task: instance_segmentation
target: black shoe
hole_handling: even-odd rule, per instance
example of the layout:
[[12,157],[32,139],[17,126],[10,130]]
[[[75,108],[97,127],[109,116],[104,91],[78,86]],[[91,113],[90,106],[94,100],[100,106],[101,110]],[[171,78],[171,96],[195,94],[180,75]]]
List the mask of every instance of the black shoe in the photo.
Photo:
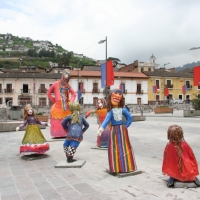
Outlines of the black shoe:
[[75,162],[77,160],[73,159],[74,158],[70,156],[68,157],[67,158],[67,162],[70,163]]
[[167,186],[170,188],[174,187],[174,179],[170,177],[168,181]]
[[194,181],[197,187],[200,187],[200,182],[198,178],[196,177],[195,181]]

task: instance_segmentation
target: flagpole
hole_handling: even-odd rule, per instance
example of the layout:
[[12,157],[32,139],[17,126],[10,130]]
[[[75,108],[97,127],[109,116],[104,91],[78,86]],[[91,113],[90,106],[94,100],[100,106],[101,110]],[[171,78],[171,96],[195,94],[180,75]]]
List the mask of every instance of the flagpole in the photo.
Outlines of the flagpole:
[[[105,41],[106,41],[106,69],[107,69],[107,35]],[[106,100],[109,100],[107,98],[108,97],[108,89],[109,89],[109,87],[107,87],[107,85],[106,85],[106,87],[105,87],[105,91],[106,91]],[[108,84],[106,83],[106,84]]]
[[[102,40],[97,43],[100,44],[101,44],[105,42],[105,57],[106,71],[107,69],[107,35],[105,39],[106,40]],[[110,87],[108,86],[105,86],[104,91],[105,91],[106,101],[107,99],[107,98]],[[107,85],[107,83],[105,84]]]
[[166,70],[165,72],[165,66],[171,63],[167,63],[165,64],[164,65],[164,85],[163,86],[164,90],[163,88],[164,98],[164,105],[166,103],[165,100],[166,100],[165,95],[165,74]]

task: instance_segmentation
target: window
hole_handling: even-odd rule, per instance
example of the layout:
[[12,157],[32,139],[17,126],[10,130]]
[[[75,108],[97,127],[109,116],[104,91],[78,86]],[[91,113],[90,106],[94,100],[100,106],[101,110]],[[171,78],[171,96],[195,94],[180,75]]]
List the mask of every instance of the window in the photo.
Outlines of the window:
[[156,80],[156,84],[158,90],[159,89],[161,88],[159,87],[160,85],[160,80]]
[[187,86],[187,88],[191,88],[190,81],[186,81],[185,83]]
[[82,96],[79,100],[79,104],[82,105],[83,105],[84,101],[84,98]]
[[151,71],[151,68],[149,66],[148,71]]
[[4,103],[3,102],[1,97],[0,100],[0,104]]
[[46,91],[45,84],[40,84],[39,94],[40,93],[46,93]]
[[199,85],[197,89],[200,90],[200,86]]
[[84,84],[81,82],[79,82],[78,91],[79,89],[82,93],[84,89]]
[[0,84],[0,93],[4,92],[2,90],[2,84]]
[[39,106],[44,107],[42,106],[46,106],[46,98],[39,98]]
[[12,84],[7,84],[6,89],[6,93],[12,93]]
[[145,71],[144,70],[143,66],[142,68],[141,66],[141,72]]
[[183,96],[182,95],[178,95],[178,98],[182,100]]
[[140,105],[141,105],[141,98],[137,98],[137,104]]
[[92,92],[94,93],[98,93],[98,83],[93,83],[93,88]]
[[156,101],[159,101],[160,99],[160,95],[156,95]]
[[120,86],[121,91],[122,89],[122,93],[125,93],[125,83],[121,83]]
[[98,99],[98,97],[93,97],[93,104],[95,107]]
[[168,88],[172,88],[171,80],[168,80],[166,81],[167,83],[166,87]]
[[141,84],[137,84],[137,87],[136,94],[141,94],[142,92],[141,88]]
[[22,92],[24,93],[28,93],[29,92],[28,85],[29,84],[23,84],[23,87]]

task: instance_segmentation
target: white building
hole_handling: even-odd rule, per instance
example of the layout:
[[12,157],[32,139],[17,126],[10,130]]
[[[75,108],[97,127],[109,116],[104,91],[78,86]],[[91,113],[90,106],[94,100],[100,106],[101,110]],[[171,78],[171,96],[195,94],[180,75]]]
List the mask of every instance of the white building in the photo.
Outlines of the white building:
[[[43,106],[48,106],[52,103],[48,100],[46,92],[49,88],[55,81],[60,79],[62,74],[60,73],[55,74],[41,73],[22,73],[0,73],[0,104],[12,102],[12,105],[24,105],[29,104]],[[145,74],[141,73],[123,72],[114,72],[115,79],[114,84],[110,89],[119,88],[122,84],[124,89],[124,94],[125,100],[127,104],[148,104],[148,78]],[[101,71],[87,71],[71,70],[71,77],[70,84],[77,94],[78,98],[78,87],[82,82],[83,86],[83,89],[81,101],[82,101],[84,105],[95,105],[96,99],[99,97],[104,97],[103,90],[105,89],[101,87]]]

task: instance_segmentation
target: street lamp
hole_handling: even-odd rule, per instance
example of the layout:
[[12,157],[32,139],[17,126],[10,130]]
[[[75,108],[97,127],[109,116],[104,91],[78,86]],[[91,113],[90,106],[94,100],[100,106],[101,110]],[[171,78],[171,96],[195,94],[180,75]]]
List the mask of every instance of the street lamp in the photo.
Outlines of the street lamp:
[[166,99],[165,98],[165,66],[171,63],[167,63],[165,64],[164,65],[164,83],[163,87],[164,99],[164,103]]
[[[105,39],[106,40],[101,40],[97,43],[100,44],[101,44],[105,42],[106,43],[106,47],[105,52],[106,50],[105,61],[106,65],[107,63],[107,35]],[[108,94],[109,90],[109,87],[106,86],[104,90],[105,91],[106,101],[107,99]]]
[[193,47],[188,50],[193,50],[200,49],[200,47]]

